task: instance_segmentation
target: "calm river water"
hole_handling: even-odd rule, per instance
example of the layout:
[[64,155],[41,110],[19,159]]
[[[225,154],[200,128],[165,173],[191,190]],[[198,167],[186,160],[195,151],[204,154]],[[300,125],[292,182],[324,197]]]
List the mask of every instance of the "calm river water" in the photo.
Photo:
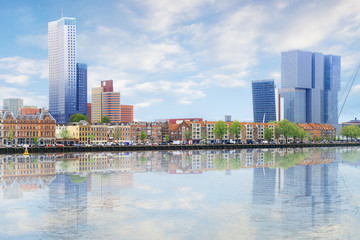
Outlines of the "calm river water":
[[0,155],[0,239],[263,239],[360,239],[360,148],[318,148],[311,149],[232,150],[218,151],[173,151],[139,152],[121,153],[117,152],[31,155]]

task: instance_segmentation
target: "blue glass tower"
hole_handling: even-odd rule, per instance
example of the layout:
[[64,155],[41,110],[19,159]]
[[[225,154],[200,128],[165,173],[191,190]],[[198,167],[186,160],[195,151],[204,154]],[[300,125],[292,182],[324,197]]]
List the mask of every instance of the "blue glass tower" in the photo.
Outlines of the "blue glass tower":
[[87,115],[87,64],[77,63],[76,67],[77,79],[77,113],[84,114],[82,115]]
[[69,117],[73,114],[77,112],[77,93],[76,86],[77,88],[76,65],[76,22],[75,18],[69,18],[65,17],[55,21],[48,23],[48,39],[49,47],[48,45],[49,59],[49,110],[58,123],[68,123]]
[[337,93],[340,89],[340,71],[341,59],[339,56],[327,55],[320,53],[295,50],[282,53],[281,69],[282,73],[281,80],[282,83],[281,96],[284,100],[284,118],[290,121],[300,123],[326,123],[337,124],[338,120],[337,103],[338,105]]
[[256,80],[252,82],[253,107],[253,112],[254,122],[262,122],[265,118],[265,122],[276,121],[276,114],[275,93],[275,89],[274,80]]

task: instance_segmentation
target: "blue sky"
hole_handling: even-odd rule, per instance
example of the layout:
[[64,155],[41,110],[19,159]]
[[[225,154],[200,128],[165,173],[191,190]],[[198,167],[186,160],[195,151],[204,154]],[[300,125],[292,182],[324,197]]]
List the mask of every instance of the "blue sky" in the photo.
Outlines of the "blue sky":
[[[252,121],[252,107],[251,80],[273,78],[280,87],[280,52],[296,49],[314,51],[342,56],[342,86],[344,87],[351,77],[359,61],[360,51],[360,2],[355,0],[303,1],[270,1],[190,0],[168,1],[164,0],[100,1],[85,0],[69,1],[14,1],[0,0],[0,100],[9,97],[24,97],[25,105],[48,106],[47,22],[60,19],[62,10],[64,16],[77,18],[77,61],[88,64],[88,84],[89,100],[91,87],[98,86],[101,80],[114,79],[115,91],[120,91],[122,104],[133,104],[135,108],[135,119],[151,121],[160,118],[191,117],[202,117],[208,120],[219,120],[228,114],[241,121]],[[339,121],[349,120],[360,116],[359,109],[360,84],[357,80]]]

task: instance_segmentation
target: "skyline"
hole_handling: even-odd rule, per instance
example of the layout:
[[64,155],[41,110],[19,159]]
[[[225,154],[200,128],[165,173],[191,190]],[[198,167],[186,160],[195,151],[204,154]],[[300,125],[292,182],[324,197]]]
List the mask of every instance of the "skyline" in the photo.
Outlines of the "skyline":
[[[355,1],[334,1],[326,6],[308,1],[300,4],[282,1],[260,2],[209,1],[205,0],[191,1],[180,1],[169,5],[164,1],[152,1],[140,2],[122,1],[109,1],[105,6],[94,1],[78,1],[72,4],[68,1],[49,3],[43,0],[34,5],[23,0],[12,3],[1,3],[0,18],[5,23],[0,28],[7,37],[0,40],[0,87],[2,98],[23,98],[25,105],[36,105],[40,107],[48,107],[48,86],[47,23],[60,19],[62,10],[65,17],[74,17],[77,21],[77,62],[88,63],[88,101],[91,97],[91,88],[98,85],[101,80],[114,79],[115,91],[121,91],[123,105],[134,104],[135,120],[151,121],[162,118],[199,117],[211,120],[223,119],[225,115],[232,115],[232,119],[243,121],[252,121],[251,80],[274,78],[276,86],[280,86],[281,52],[296,49],[342,56],[342,65],[341,94],[356,68],[360,51],[356,44],[360,36],[360,30],[358,29],[360,4]],[[360,91],[360,84],[357,80],[338,122],[346,121],[359,117],[357,108]]]

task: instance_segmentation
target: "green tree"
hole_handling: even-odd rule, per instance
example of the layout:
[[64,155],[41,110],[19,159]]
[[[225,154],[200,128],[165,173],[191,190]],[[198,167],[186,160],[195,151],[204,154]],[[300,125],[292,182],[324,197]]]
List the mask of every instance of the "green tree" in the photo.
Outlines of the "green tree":
[[241,131],[241,126],[238,120],[234,120],[232,123],[230,128],[230,132],[236,140],[240,137]]
[[71,136],[68,130],[64,129],[60,132],[60,138],[64,141],[65,141],[71,138]]
[[165,133],[164,142],[169,142],[169,136],[170,135],[166,134]]
[[319,136],[317,134],[315,137],[315,142],[319,142]]
[[207,139],[207,135],[206,131],[202,131],[201,135],[201,139],[205,141],[206,144]]
[[101,123],[110,123],[110,118],[108,116],[104,115],[101,120]]
[[14,138],[15,133],[14,128],[10,128],[8,131],[8,140],[11,144],[12,142],[12,141]]
[[220,139],[220,142],[222,142],[222,140],[227,132],[228,128],[228,127],[224,121],[221,120],[216,122],[213,130],[214,134]]
[[266,127],[264,131],[264,136],[265,140],[269,141],[270,142],[272,140],[273,136],[273,130],[271,128],[267,127]]
[[118,143],[121,138],[122,133],[119,127],[114,127],[113,136],[113,138],[115,142],[118,141]]
[[333,142],[337,141],[336,140],[336,135],[334,135],[333,138]]
[[358,126],[354,125],[350,125],[348,126],[343,126],[340,133],[341,135],[347,138],[348,141],[349,137],[351,139],[357,139],[360,135],[360,128]]
[[302,143],[306,137],[307,133],[306,135],[306,131],[297,126],[296,135],[297,138],[301,140]]
[[339,141],[340,143],[341,139],[339,135],[338,134],[337,141]]
[[95,135],[93,134],[89,134],[88,136],[87,134],[87,139],[90,139],[90,143],[93,143],[91,142],[95,139]]
[[143,131],[141,131],[140,136],[140,140],[144,142],[144,141],[147,137],[146,133]]
[[190,129],[186,129],[185,134],[185,140],[188,141],[192,138],[192,133]]
[[312,139],[311,140],[311,135],[309,133],[308,137],[308,141],[309,143]]
[[69,119],[69,122],[81,122],[79,121],[83,120],[87,121],[87,116],[86,116],[82,114],[76,113],[78,114],[72,114]]
[[38,138],[37,133],[36,133],[33,140],[34,144],[36,144],[37,146],[38,142]]

